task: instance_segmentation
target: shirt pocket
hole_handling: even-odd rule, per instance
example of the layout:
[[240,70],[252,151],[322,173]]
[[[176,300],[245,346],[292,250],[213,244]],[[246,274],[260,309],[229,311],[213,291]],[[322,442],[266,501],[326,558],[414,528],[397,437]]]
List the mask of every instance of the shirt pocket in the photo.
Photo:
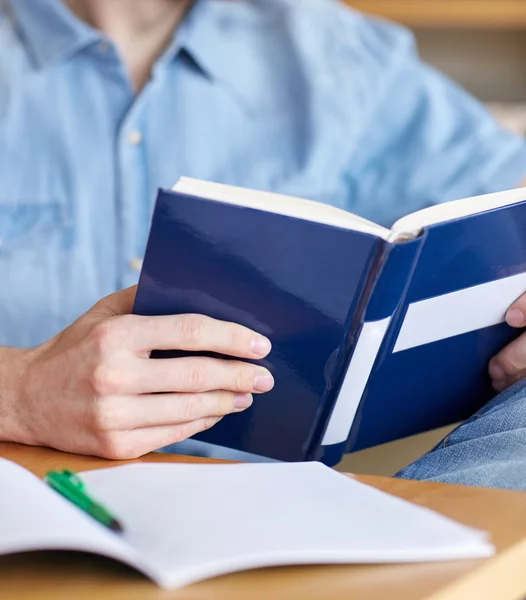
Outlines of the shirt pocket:
[[47,251],[51,249],[65,250],[71,240],[71,222],[65,203],[56,197],[32,197],[25,195],[16,197],[10,196],[5,196],[0,195],[0,256],[13,258],[13,254],[24,251],[29,251],[29,253],[41,252],[44,245]]
[[20,347],[31,347],[39,344],[56,334],[72,320],[68,310],[68,294],[70,274],[74,267],[74,232],[67,205],[57,197],[18,195],[3,195],[0,189],[0,277],[2,281],[0,288],[0,345]]

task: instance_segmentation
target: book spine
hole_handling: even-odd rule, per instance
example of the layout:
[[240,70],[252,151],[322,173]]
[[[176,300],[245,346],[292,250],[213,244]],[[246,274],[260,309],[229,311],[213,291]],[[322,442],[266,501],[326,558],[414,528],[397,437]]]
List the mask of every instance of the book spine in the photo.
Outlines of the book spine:
[[320,455],[327,425],[334,411],[335,405],[338,401],[339,393],[346,371],[357,346],[365,314],[380,272],[387,257],[389,244],[378,238],[376,242],[376,247],[370,258],[369,263],[364,270],[364,275],[359,287],[361,291],[356,301],[350,304],[344,329],[346,333],[344,341],[338,350],[333,355],[329,364],[327,362],[325,379],[326,385],[325,397],[322,403],[323,409],[316,419],[316,425],[312,433],[304,460],[321,460]]
[[400,328],[404,320],[407,309],[406,298],[410,288],[415,270],[418,264],[419,258],[424,247],[427,236],[426,231],[417,239],[397,247],[397,252],[393,253],[382,276],[381,281],[367,315],[369,319],[374,319],[383,314],[388,307],[383,299],[385,290],[389,288],[391,279],[398,269],[406,269],[405,283],[400,292],[396,306],[391,307],[390,325],[369,377],[368,384],[365,389],[361,399],[345,446],[344,453],[352,452],[360,426],[363,408],[367,400],[369,386],[375,374],[380,368],[385,358],[390,355],[396,342]]
[[403,316],[401,312],[405,304],[404,300],[425,238],[425,234],[417,239],[386,245],[384,256],[377,271],[366,308],[362,313],[362,320],[358,329],[353,351],[344,376],[330,417],[325,430],[318,456],[318,460],[330,465],[337,464],[348,449],[354,431],[359,425],[361,407],[367,394],[367,388],[373,374],[389,349],[397,324]]

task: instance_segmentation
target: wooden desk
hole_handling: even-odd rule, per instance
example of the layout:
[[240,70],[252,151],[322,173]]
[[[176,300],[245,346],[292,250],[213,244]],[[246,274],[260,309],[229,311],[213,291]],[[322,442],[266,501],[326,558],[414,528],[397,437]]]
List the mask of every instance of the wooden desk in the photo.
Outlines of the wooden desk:
[[348,5],[361,11],[399,22],[409,27],[438,28],[458,28],[507,29],[512,30],[526,28],[526,2],[522,0],[344,0]]
[[[230,575],[207,581],[173,592],[165,592],[128,568],[104,559],[76,553],[35,553],[0,558],[0,597],[9,600],[159,600],[177,599],[198,600],[306,600],[322,598],[326,600],[403,600],[516,600],[526,595],[526,494],[369,477],[359,477],[363,481],[387,492],[435,510],[472,526],[490,531],[498,551],[494,559],[418,565],[308,567],[274,568]],[[49,450],[0,443],[0,456],[13,460],[42,477],[48,469],[69,467],[74,470],[101,468],[113,464],[108,461],[74,456]],[[141,462],[197,462],[201,460],[157,454],[145,457]]]

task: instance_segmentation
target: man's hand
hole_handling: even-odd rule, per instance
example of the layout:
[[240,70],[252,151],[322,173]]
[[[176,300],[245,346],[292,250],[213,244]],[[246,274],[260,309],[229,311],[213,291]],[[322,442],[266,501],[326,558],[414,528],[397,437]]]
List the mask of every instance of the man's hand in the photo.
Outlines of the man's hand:
[[[503,391],[526,376],[526,334],[524,334],[512,342],[490,361],[489,370],[493,386],[498,392]],[[526,327],[526,293],[511,306],[506,315],[506,320],[509,325],[513,327],[520,328]]]
[[0,357],[0,438],[35,445],[44,445],[71,452],[95,455],[113,459],[130,459],[182,440],[214,425],[226,414],[243,411],[252,404],[252,393],[268,392],[274,384],[271,374],[265,368],[240,361],[195,357],[149,360],[151,350],[171,350],[208,351],[252,360],[264,358],[270,352],[270,341],[241,326],[196,315],[145,317],[130,314],[136,288],[131,288],[105,298],[63,332],[41,346],[28,351],[13,351]]

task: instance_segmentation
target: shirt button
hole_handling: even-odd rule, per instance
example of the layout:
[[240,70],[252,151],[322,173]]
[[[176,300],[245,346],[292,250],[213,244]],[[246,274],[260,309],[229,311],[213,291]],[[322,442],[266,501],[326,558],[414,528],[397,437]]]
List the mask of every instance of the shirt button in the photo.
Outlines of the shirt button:
[[141,132],[137,130],[133,130],[128,133],[127,137],[129,144],[134,145],[139,145],[142,141],[143,138]]
[[143,263],[142,259],[136,257],[131,260],[130,259],[129,265],[130,269],[134,271],[140,271],[142,267]]

